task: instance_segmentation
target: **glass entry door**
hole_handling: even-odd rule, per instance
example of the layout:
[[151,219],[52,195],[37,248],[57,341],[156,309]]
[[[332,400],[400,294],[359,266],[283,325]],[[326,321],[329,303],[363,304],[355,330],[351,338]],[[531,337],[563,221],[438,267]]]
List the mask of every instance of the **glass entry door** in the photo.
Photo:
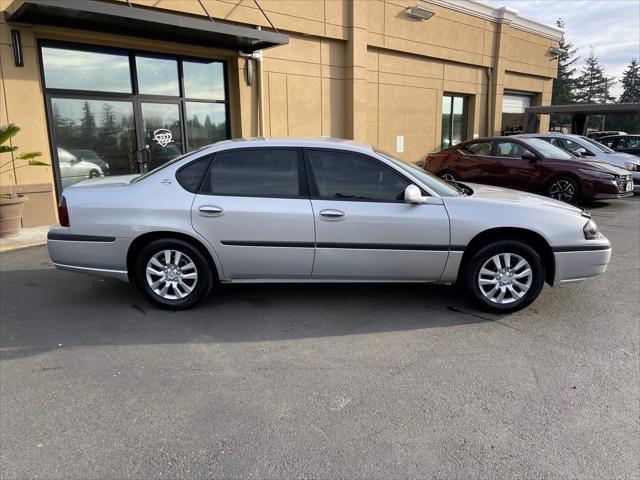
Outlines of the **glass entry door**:
[[462,142],[467,139],[467,105],[468,101],[466,96],[460,96],[443,94],[442,111],[441,150]]
[[182,135],[182,124],[180,112],[180,105],[176,103],[154,103],[142,101],[140,105],[140,125],[141,145],[143,149],[144,161],[143,171],[151,170],[182,154],[184,150]]

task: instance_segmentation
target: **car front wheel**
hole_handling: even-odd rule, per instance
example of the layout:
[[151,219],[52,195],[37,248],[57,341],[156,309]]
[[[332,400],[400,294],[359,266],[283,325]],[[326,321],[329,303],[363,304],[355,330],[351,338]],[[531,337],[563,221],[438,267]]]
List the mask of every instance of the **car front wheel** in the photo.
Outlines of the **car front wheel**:
[[563,202],[574,204],[578,203],[580,199],[580,189],[576,181],[568,177],[559,177],[552,180],[547,187],[547,196]]
[[473,255],[466,272],[466,284],[468,290],[477,304],[484,310],[501,313],[507,313],[519,310],[529,305],[536,299],[543,287],[545,275],[544,265],[538,253],[526,243],[518,240],[500,240],[492,243],[480,249]]
[[213,276],[207,260],[201,252],[189,243],[178,239],[153,241],[142,249],[137,256],[135,264],[135,280],[139,288],[151,302],[161,307],[171,309],[187,309],[208,295],[213,285]]

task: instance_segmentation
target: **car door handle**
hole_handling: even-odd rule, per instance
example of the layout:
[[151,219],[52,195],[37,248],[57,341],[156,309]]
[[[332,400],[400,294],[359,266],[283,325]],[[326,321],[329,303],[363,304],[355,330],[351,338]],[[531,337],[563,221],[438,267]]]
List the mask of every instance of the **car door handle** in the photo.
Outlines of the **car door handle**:
[[331,220],[336,220],[341,219],[345,216],[345,212],[335,209],[324,209],[319,212],[320,217],[324,219]]
[[503,164],[502,163],[501,161],[494,161],[493,165],[495,166],[499,166]]
[[224,209],[218,206],[208,205],[203,205],[198,208],[198,213],[203,216],[220,216],[224,213]]

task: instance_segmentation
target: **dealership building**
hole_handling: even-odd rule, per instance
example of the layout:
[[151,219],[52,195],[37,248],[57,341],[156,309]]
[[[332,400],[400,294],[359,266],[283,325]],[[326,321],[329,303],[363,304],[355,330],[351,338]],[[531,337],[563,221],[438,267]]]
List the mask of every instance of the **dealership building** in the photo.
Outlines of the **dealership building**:
[[[51,166],[24,166],[25,161],[2,154],[1,193],[15,191],[28,195],[23,217],[23,227],[57,223],[55,204],[64,187],[96,176],[131,174],[153,168],[177,156],[216,141],[237,137],[332,136],[373,144],[408,161],[469,138],[498,134],[522,123],[525,107],[550,105],[561,30],[521,16],[514,10],[471,0],[0,0],[0,126],[13,121],[23,130],[11,140],[22,151],[42,151],[42,160]],[[539,130],[548,129],[548,116],[541,116]]]

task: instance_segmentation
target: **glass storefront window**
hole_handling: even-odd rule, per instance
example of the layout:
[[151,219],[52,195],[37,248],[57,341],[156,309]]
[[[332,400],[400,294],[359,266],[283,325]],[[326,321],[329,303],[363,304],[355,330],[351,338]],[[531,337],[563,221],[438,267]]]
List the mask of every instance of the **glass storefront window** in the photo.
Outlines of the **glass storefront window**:
[[138,56],[135,57],[139,93],[143,94],[179,96],[178,64],[177,60],[147,56]]
[[190,151],[201,147],[227,138],[226,112],[224,104],[196,102],[186,102],[186,126],[188,149]]
[[183,70],[185,94],[186,98],[213,100],[225,100],[225,92],[224,71],[223,64],[219,62],[189,61],[185,60],[183,63]]
[[52,100],[53,126],[57,143],[58,164],[63,188],[79,181],[106,175],[130,174],[136,168],[135,145],[135,137],[133,103],[125,101],[111,101],[56,98]]
[[68,48],[48,47],[42,47],[42,57],[46,88],[57,88],[57,89],[132,93],[128,54],[124,51],[117,50],[109,51],[88,51]]
[[41,40],[39,44],[43,69],[43,78],[51,138],[54,149],[58,193],[72,183],[99,176],[142,173],[157,167],[185,153],[212,143],[229,138],[228,105],[224,61],[196,59],[162,53],[140,52],[104,47],[79,46],[62,42]]
[[467,128],[467,97],[463,96],[447,95],[443,95],[442,114],[441,148],[444,149],[462,142],[466,140]]

